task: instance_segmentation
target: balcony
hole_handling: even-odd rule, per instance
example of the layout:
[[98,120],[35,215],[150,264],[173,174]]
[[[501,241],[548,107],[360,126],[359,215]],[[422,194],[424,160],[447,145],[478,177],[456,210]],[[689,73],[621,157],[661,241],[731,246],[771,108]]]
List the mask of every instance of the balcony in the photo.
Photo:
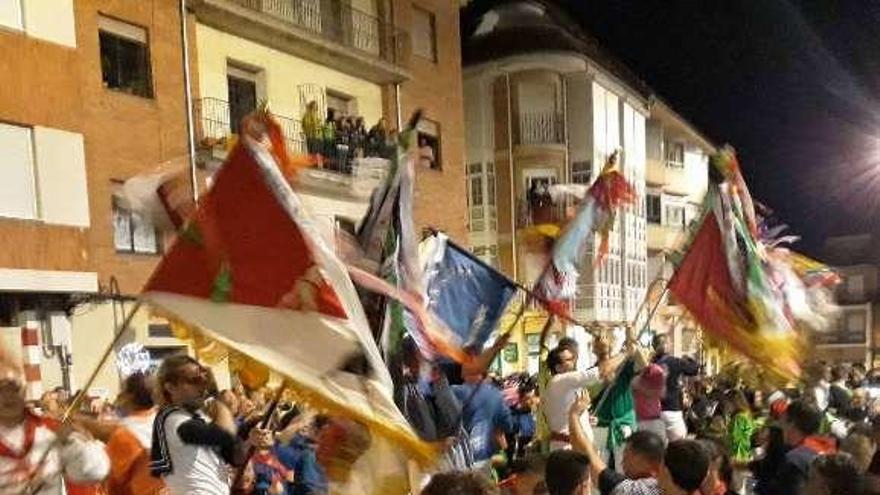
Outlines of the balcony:
[[[225,145],[237,135],[232,131],[230,106],[228,102],[215,98],[203,98],[195,101],[194,110],[194,115],[196,123],[196,142],[203,147],[213,147],[217,145]],[[274,115],[281,126],[289,148],[290,152],[296,154],[302,154],[306,153],[305,141],[300,122],[289,117]]]
[[[349,153],[341,153],[337,147],[331,147],[322,153],[322,166],[307,169],[299,176],[299,184],[302,188],[323,194],[341,194],[350,196],[356,199],[368,199],[374,188],[382,182],[389,172],[388,160],[375,156],[357,158],[354,149]],[[211,170],[218,168],[237,139],[232,127],[230,106],[228,102],[214,98],[203,98],[195,101],[194,110],[196,129],[196,139],[200,164]],[[299,121],[290,117],[273,115],[280,125],[291,154],[307,154],[306,141]]]
[[524,198],[517,199],[517,219],[516,226],[521,229],[544,224],[561,224],[565,222],[567,218],[566,213],[565,205],[558,205],[546,200],[539,201],[535,200],[530,201]]
[[564,119],[562,114],[557,112],[529,112],[527,113],[521,113],[519,117],[519,132],[516,140],[516,144],[525,145],[564,144]]
[[405,67],[409,42],[408,33],[379,18],[346,5],[338,0],[191,0],[190,4],[198,19],[205,24],[354,76],[366,79],[378,84],[400,82],[411,78]]

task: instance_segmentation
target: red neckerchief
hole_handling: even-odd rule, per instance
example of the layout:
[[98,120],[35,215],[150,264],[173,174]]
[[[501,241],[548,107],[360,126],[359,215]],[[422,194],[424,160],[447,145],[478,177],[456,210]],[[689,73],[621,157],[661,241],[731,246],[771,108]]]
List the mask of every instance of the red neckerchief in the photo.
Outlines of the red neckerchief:
[[0,438],[0,456],[21,461],[32,449],[35,438],[35,433],[38,426],[45,426],[44,419],[26,410],[24,422],[24,442],[22,446],[21,451],[17,451],[8,445]]

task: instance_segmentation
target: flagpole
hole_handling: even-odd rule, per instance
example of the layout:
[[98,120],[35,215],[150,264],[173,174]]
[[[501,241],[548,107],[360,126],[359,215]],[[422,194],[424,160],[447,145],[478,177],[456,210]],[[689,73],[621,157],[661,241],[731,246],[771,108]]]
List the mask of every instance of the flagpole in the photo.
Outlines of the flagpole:
[[[277,394],[264,414],[259,424],[259,429],[266,429],[271,418],[278,406],[283,394],[288,387],[288,383],[286,379],[280,386]],[[255,450],[255,446],[249,445],[244,462],[237,471],[235,477],[231,486],[233,491],[237,489],[241,483],[243,476],[248,464],[252,458]]]
[[[94,382],[98,374],[131,323],[134,317],[142,306],[142,302],[139,298],[130,312],[123,321],[120,326],[116,328],[114,337],[105,350],[89,377],[80,390],[75,396],[64,412],[60,423],[65,424],[70,422],[73,414],[80,406],[87,393],[88,390]],[[35,476],[40,473],[49,456],[62,442],[62,436],[57,435],[46,449],[38,460],[32,473],[27,480],[23,493],[29,494],[35,493],[41,489],[42,482],[35,486],[31,484],[36,481]]]
[[89,377],[82,386],[79,392],[69,404],[62,417],[62,423],[68,422],[72,414],[81,404],[86,395],[88,390],[92,385],[106,362],[132,322],[134,317],[142,306],[142,302],[139,298],[134,306],[118,328],[116,329],[114,337],[108,345]]

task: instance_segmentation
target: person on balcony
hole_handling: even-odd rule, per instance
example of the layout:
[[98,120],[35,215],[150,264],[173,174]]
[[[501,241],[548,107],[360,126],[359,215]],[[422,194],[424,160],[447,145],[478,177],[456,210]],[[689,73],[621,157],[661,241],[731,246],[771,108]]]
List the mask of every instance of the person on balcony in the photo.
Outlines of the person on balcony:
[[340,126],[337,130],[336,135],[336,156],[337,160],[336,169],[341,172],[346,173],[350,173],[351,169],[352,133],[352,123],[350,117],[345,117],[340,120]]
[[324,164],[324,168],[328,168],[332,170],[336,169],[336,118],[334,109],[328,107],[327,114],[322,130],[323,146]]
[[361,158],[368,156],[366,148],[367,142],[367,131],[365,127],[365,122],[363,117],[360,116],[355,118],[353,126],[352,137],[352,144],[355,158]]
[[323,148],[323,132],[321,120],[318,110],[318,106],[316,101],[312,100],[307,104],[306,111],[301,122],[304,135],[306,139],[307,150],[308,154],[313,156],[322,154]]
[[367,138],[367,156],[384,156],[388,134],[386,121],[383,116],[369,131]]

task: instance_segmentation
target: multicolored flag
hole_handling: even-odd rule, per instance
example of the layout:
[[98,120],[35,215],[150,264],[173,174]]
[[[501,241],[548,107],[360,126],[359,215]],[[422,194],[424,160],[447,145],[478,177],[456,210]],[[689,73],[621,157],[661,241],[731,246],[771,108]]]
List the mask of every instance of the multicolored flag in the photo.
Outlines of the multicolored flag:
[[780,246],[779,240],[766,238],[760,234],[761,219],[755,215],[754,207],[732,149],[724,149],[711,159],[713,180],[706,201],[705,214],[692,237],[668,287],[675,300],[683,305],[704,330],[748,358],[783,378],[793,378],[799,374],[801,332],[806,329],[821,330],[829,324],[835,308],[825,294],[828,286],[837,280],[824,265],[796,254]]
[[427,260],[426,276],[429,310],[438,316],[459,338],[463,347],[480,352],[498,323],[516,289],[511,281],[483,262],[449,240],[445,234],[438,233],[422,242]]
[[613,227],[617,209],[624,205],[635,202],[635,190],[616,169],[617,152],[610,156],[601,173],[586,192],[574,218],[567,224],[553,246],[551,260],[540,280],[536,284],[534,291],[549,302],[548,310],[552,313],[568,315],[568,310],[566,302],[575,296],[580,267],[586,246],[594,234],[599,234],[600,240],[596,260],[597,265],[602,262],[608,250],[608,236]]
[[231,152],[224,166],[217,172],[212,189],[203,198],[142,291],[142,298],[175,320],[183,322],[200,334],[284,376],[297,396],[319,409],[367,424],[370,433],[405,448],[412,455],[423,458],[433,450],[419,440],[393,402],[391,378],[372,337],[358,297],[345,268],[311,222],[281,169],[271,139],[252,139],[245,135]]

